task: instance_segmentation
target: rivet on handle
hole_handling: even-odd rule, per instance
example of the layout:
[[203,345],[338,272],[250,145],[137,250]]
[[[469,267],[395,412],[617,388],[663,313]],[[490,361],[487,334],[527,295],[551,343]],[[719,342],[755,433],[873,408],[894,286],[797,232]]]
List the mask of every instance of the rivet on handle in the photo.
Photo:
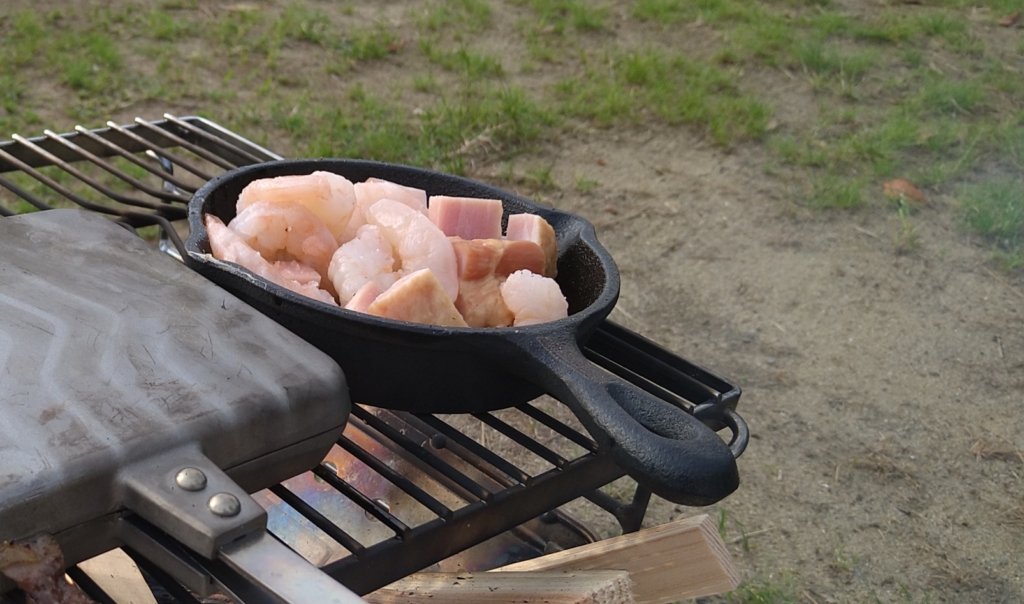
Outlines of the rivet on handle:
[[204,473],[199,469],[192,467],[187,467],[180,470],[175,477],[175,482],[177,486],[187,491],[201,491],[207,486],[207,479]]
[[242,509],[239,501],[235,496],[228,493],[219,493],[212,496],[208,501],[207,506],[209,510],[217,516],[226,517],[230,517],[238,515]]

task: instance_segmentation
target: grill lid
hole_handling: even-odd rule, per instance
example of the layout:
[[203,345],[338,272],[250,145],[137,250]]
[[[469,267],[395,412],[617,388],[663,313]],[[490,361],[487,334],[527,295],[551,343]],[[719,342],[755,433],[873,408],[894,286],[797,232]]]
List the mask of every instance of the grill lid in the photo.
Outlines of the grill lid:
[[[91,212],[59,210],[0,219],[0,408],[0,540],[20,539],[42,531],[55,533],[117,511],[124,503],[114,480],[119,469],[182,447],[197,449],[225,471],[245,463],[264,482],[249,489],[267,486],[295,474],[294,459],[281,468],[281,454],[305,442],[319,443],[301,453],[306,468],[317,464],[344,426],[350,407],[343,375],[335,362],[285,329],[117,225]],[[272,453],[276,462],[257,473],[251,466]]]

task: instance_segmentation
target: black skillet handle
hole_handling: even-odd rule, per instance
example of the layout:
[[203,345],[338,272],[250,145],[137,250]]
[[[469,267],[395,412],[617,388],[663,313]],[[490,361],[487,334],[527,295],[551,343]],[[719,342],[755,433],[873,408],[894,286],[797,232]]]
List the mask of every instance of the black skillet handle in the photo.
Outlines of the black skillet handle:
[[663,498],[680,504],[698,506],[714,504],[738,488],[739,478],[734,453],[717,434],[688,412],[624,381],[592,364],[582,353],[574,340],[556,336],[543,337],[520,341],[519,345],[535,362],[531,378],[572,410],[603,449],[609,450],[617,464],[639,483]]

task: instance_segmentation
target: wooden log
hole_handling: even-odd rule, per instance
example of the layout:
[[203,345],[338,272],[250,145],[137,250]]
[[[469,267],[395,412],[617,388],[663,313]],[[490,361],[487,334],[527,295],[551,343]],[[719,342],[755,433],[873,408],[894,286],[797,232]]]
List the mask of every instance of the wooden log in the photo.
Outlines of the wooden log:
[[625,570],[630,573],[637,604],[660,604],[732,591],[739,583],[740,575],[711,518],[707,514],[678,520],[669,523],[499,568],[490,572],[568,570],[577,571],[603,569]]
[[155,599],[140,571],[132,559],[120,549],[115,549],[78,564],[79,569],[86,573],[103,591],[107,593],[116,604],[157,604]]
[[628,572],[622,571],[605,571],[559,571],[486,573],[417,573],[364,596],[365,601],[374,604],[508,604],[538,603],[551,604],[634,604]]

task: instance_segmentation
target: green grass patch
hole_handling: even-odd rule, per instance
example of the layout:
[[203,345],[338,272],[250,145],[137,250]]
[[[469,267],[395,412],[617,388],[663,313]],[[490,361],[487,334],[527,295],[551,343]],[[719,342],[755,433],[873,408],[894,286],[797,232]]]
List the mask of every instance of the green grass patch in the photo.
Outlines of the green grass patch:
[[436,64],[449,71],[458,72],[471,81],[483,78],[501,77],[504,73],[504,69],[499,59],[474,51],[464,45],[452,50],[439,47],[433,39],[425,39],[420,41],[420,48],[429,61]]
[[490,4],[483,0],[447,0],[427,6],[419,17],[418,22],[421,28],[433,32],[442,32],[449,37],[456,37],[462,31],[478,32],[490,27],[492,19],[492,9]]
[[741,139],[760,139],[764,135],[770,109],[758,100],[740,93],[733,75],[718,67],[693,61],[681,55],[668,55],[651,50],[641,52],[618,52],[599,59],[592,57],[584,74],[563,81],[556,87],[562,101],[562,111],[568,115],[585,118],[606,127],[621,123],[636,122],[650,114],[669,124],[694,124],[707,126],[714,141],[720,145]]
[[991,242],[1012,268],[1024,267],[1024,185],[1019,178],[1004,178],[965,186],[960,197],[961,206],[965,222],[969,228]]

